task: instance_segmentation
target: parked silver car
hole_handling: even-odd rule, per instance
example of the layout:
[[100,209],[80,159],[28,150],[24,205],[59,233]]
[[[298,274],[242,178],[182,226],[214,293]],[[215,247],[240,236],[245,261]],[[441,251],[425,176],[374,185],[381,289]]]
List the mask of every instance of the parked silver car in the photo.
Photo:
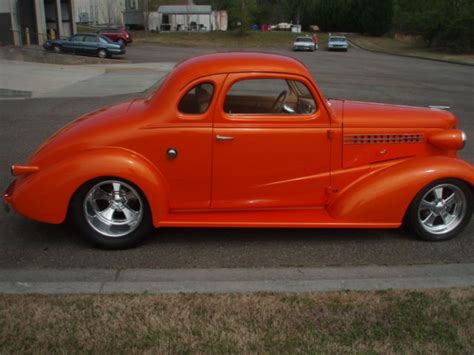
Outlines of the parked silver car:
[[316,49],[315,44],[312,38],[308,36],[303,36],[301,37],[297,37],[293,45],[293,50],[296,51],[300,50],[313,51]]
[[336,36],[330,35],[328,41],[328,50],[336,50],[347,51],[349,46],[348,42],[345,36]]

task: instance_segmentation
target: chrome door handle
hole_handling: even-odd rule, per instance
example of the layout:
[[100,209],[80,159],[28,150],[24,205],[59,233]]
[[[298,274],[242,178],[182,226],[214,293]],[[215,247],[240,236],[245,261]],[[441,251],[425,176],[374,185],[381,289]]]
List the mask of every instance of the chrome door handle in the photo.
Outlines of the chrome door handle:
[[230,141],[234,139],[234,137],[229,136],[225,136],[217,135],[216,138],[216,140],[226,141]]

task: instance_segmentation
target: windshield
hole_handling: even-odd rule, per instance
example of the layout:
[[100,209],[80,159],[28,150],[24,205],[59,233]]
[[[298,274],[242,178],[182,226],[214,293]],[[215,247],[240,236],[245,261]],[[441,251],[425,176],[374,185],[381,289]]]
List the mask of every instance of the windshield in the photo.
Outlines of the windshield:
[[303,37],[302,38],[298,38],[297,37],[296,42],[312,42],[312,39],[308,37]]
[[330,41],[340,41],[345,42],[346,40],[346,38],[344,37],[332,37],[331,36]]
[[101,35],[98,36],[103,40],[108,43],[114,43],[112,40],[105,36]]

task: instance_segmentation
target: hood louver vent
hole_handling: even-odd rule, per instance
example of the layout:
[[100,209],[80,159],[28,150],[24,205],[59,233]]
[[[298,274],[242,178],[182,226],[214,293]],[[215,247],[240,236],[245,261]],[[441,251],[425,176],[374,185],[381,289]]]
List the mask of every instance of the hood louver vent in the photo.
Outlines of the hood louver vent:
[[424,139],[423,134],[355,134],[344,135],[344,144],[397,144],[418,143],[422,143]]

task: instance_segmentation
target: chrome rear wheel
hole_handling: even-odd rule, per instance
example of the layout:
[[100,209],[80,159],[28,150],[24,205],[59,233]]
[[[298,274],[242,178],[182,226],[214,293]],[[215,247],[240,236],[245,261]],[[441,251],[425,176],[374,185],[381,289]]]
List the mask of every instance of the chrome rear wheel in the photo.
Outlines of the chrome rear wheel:
[[118,178],[109,177],[91,181],[83,185],[75,194],[70,209],[71,217],[87,239],[100,247],[110,249],[121,249],[128,248],[137,244],[152,230],[152,223],[150,210],[147,199],[139,188],[132,183]]
[[90,226],[99,233],[108,237],[120,237],[128,234],[132,232],[138,227],[143,216],[143,203],[140,196],[136,190],[126,183],[118,180],[109,180],[100,182],[93,186],[87,194],[83,206],[86,219]]

